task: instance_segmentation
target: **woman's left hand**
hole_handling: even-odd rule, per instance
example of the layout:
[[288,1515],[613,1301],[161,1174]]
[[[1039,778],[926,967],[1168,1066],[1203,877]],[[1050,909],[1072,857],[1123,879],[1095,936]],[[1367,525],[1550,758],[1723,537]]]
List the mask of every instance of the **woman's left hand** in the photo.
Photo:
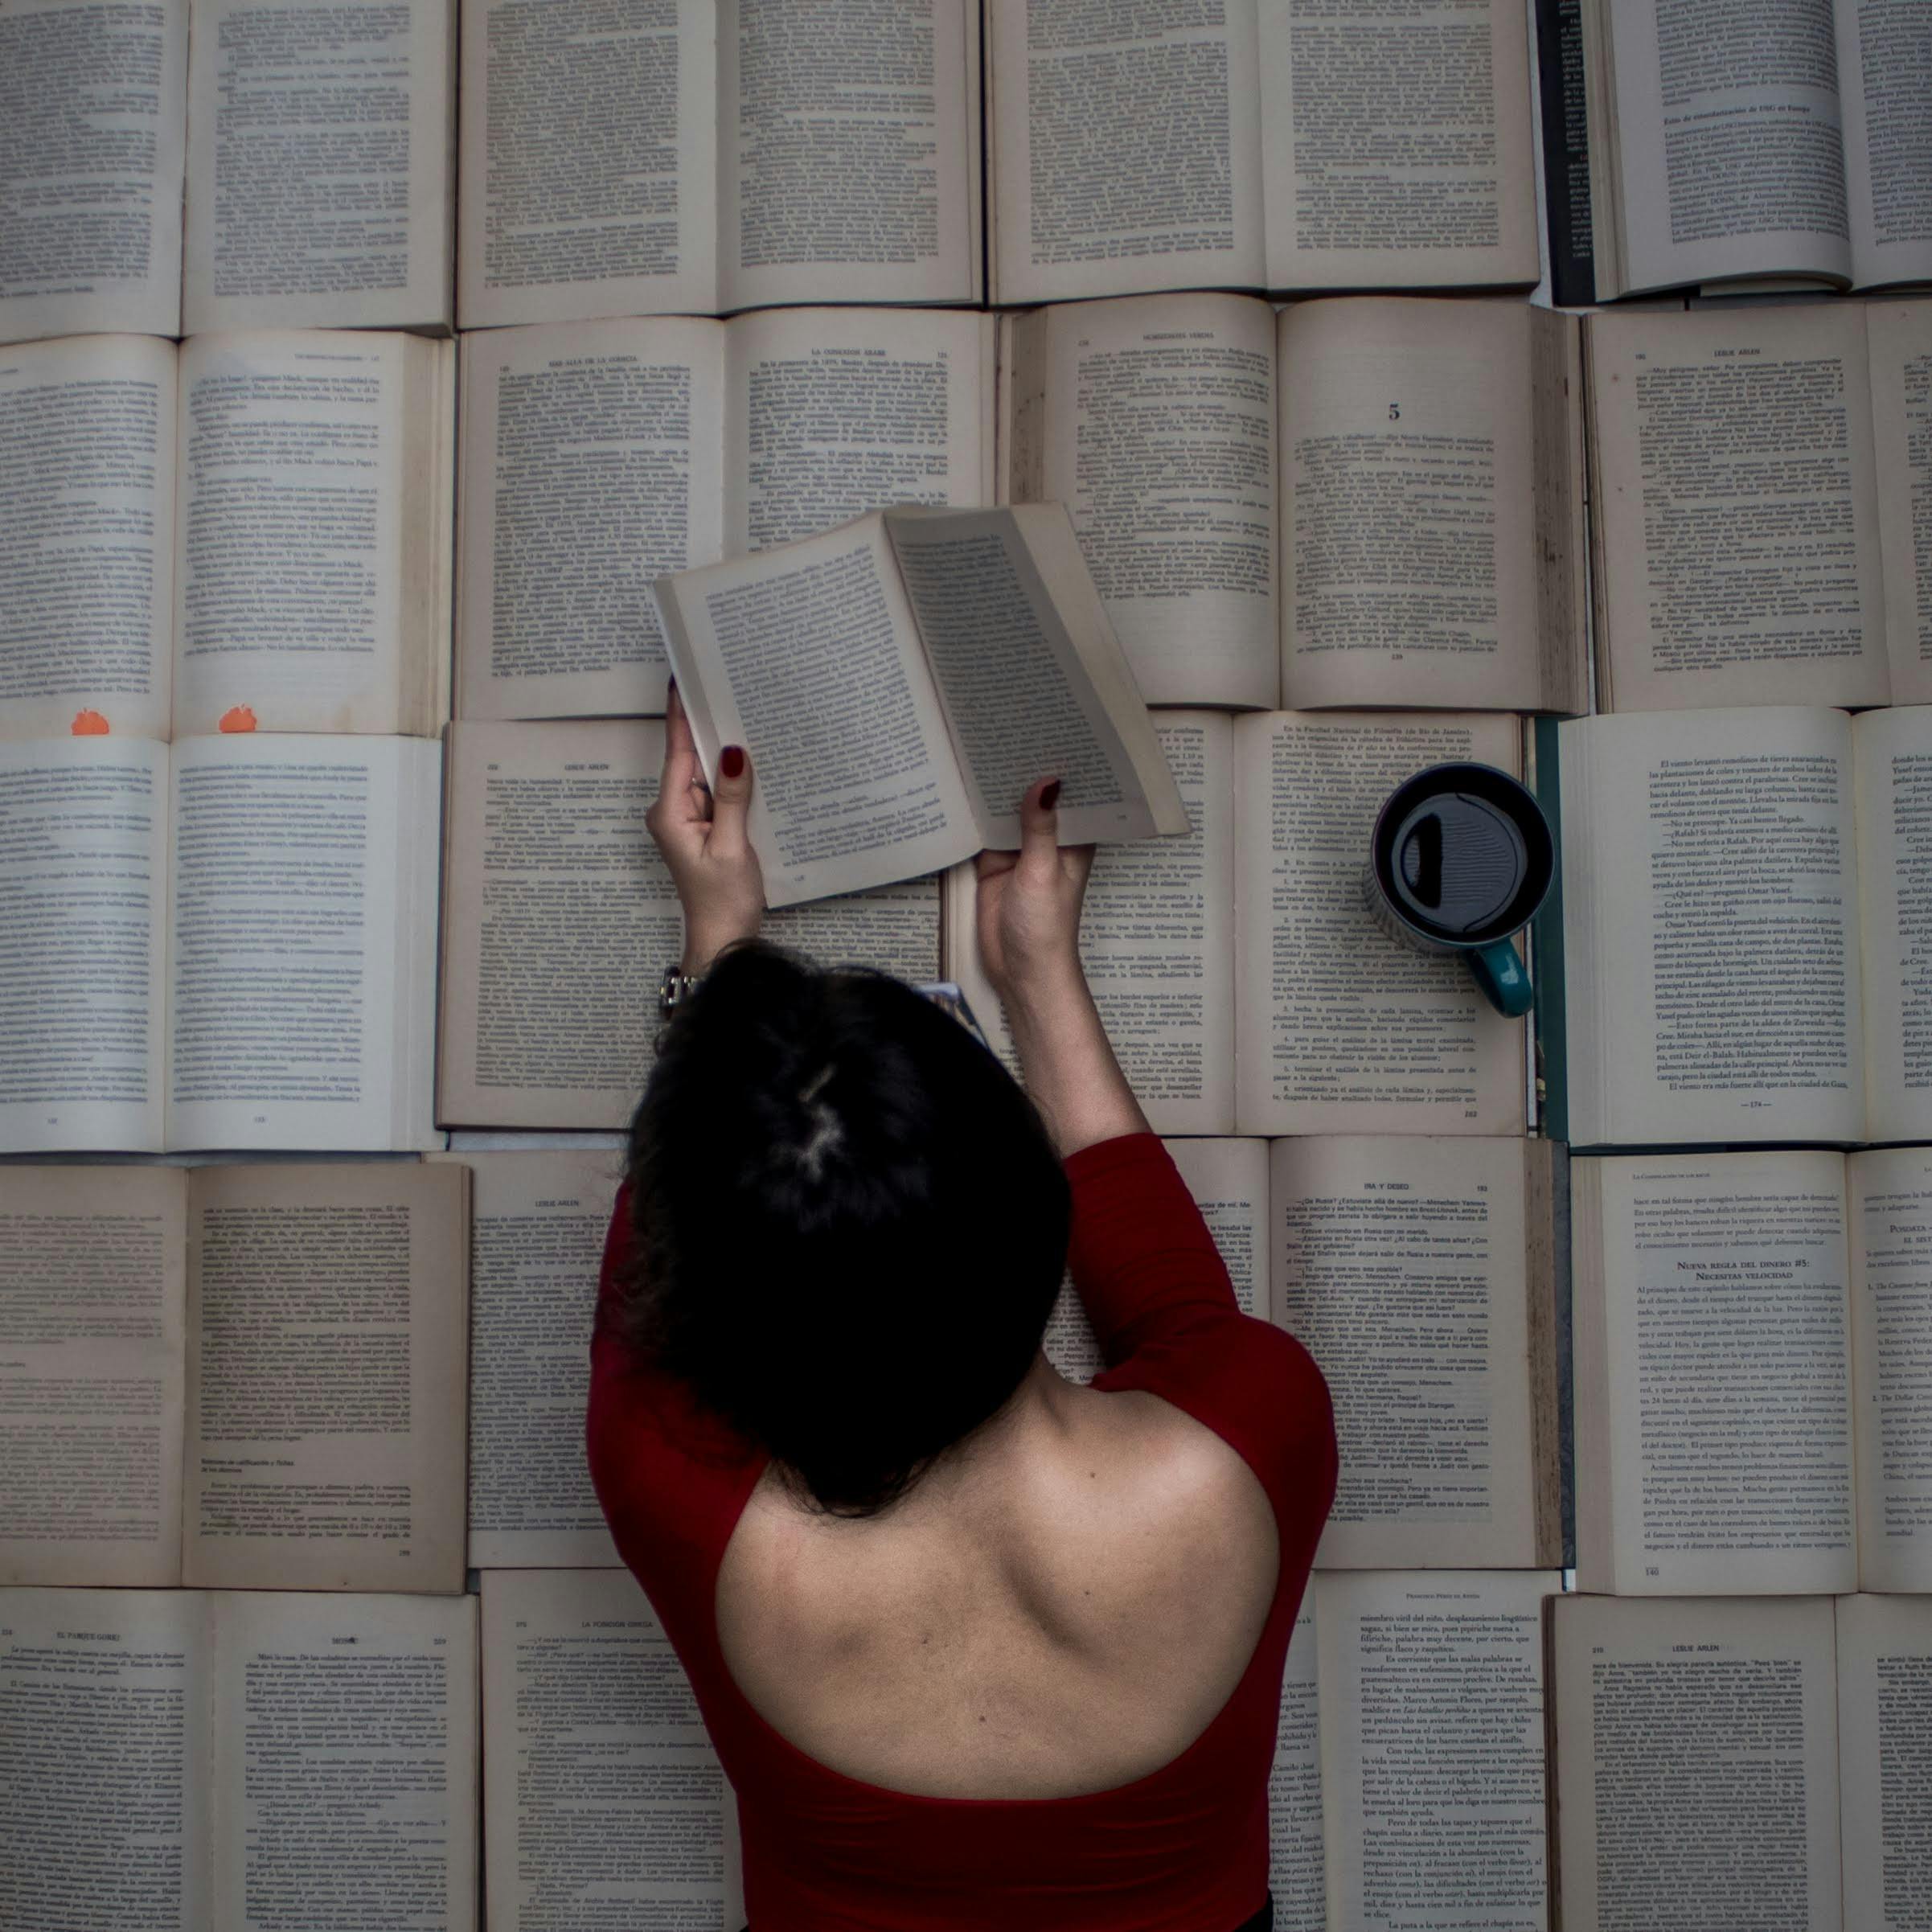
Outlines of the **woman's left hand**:
[[671,873],[684,914],[686,936],[683,970],[695,977],[728,944],[758,934],[765,901],[761,865],[746,837],[747,812],[753,781],[748,755],[740,746],[721,749],[716,792],[705,785],[687,715],[674,683],[667,703],[665,757],[658,798],[646,814],[646,823]]

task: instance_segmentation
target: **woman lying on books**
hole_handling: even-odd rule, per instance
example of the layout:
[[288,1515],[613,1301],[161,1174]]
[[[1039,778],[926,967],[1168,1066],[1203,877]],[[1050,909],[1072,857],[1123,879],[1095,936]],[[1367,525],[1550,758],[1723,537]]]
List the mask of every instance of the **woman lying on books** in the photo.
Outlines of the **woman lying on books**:
[[[636,1117],[600,1283],[588,1426],[589,1463],[610,1528],[680,1657],[736,1799],[751,1932],[1001,1926],[1081,1932],[1251,1932],[1271,1926],[1267,1788],[1286,1648],[1336,1478],[1328,1392],[1310,1356],[1280,1327],[1242,1314],[1205,1223],[1122,1076],[1085,983],[1077,939],[1092,848],[1059,847],[1051,777],[1025,794],[1020,851],[980,855],[978,914],[987,971],[1011,1016],[1026,1089],[954,1018],[905,984],[872,970],[813,968],[759,941],[762,884],[744,830],[753,774],[737,748],[724,750],[712,794],[674,691],[660,796],[647,821],[679,886],[693,989],[678,1001]],[[1085,1386],[1064,1380],[1041,1348],[1068,1265],[1109,1367]]]

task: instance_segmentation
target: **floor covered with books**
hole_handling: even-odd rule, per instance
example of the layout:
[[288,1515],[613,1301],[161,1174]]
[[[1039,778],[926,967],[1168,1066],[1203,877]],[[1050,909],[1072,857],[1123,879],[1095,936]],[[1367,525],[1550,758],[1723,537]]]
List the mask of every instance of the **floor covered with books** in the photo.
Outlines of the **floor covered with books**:
[[[0,6],[0,1929],[31,1932],[1235,1932],[1267,1889],[1276,1932],[1929,1932],[1932,1919],[1932,0],[5,0]],[[749,1698],[701,1710],[687,1656],[721,1657],[708,1542],[669,1542],[661,1590],[621,1557],[585,1448],[599,1272],[685,922],[650,831],[676,687],[704,769],[748,746],[769,937],[808,957],[955,987],[1006,1067],[1022,1059],[977,931],[974,855],[1017,844],[1023,788],[1056,773],[1064,838],[1095,843],[1081,954],[1114,1052],[1224,1259],[1241,1315],[1304,1344],[1333,1401],[1339,1477],[1285,1650],[1274,1737],[1200,1830],[1237,1848],[1143,1886],[1164,1772],[1051,1799],[947,1802],[817,1768]],[[1450,764],[1516,781],[1553,844],[1555,884],[1520,933],[1526,1014],[1455,952],[1404,942],[1370,849],[1394,788]],[[1069,1276],[1040,1346],[1072,1384],[1116,1367]],[[780,1745],[844,1807],[799,1808],[769,1766]],[[1230,1766],[1231,1696],[1174,1762]],[[1110,1832],[1118,1866],[1055,1871]]]

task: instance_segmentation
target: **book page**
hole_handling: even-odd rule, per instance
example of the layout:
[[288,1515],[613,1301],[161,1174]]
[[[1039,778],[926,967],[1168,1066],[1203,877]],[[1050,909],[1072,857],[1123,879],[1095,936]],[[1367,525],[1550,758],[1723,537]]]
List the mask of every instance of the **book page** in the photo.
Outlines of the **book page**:
[[10,1927],[140,1926],[159,1932],[207,1932],[213,1882],[210,1842],[210,1622],[206,1597],[177,1589],[0,1589],[0,1761],[6,1768],[8,1859],[0,1868],[0,1909]]
[[1305,1344],[1321,1368],[1333,1402],[1341,1467],[1336,1496],[1317,1552],[1318,1568],[1528,1567],[1536,1561],[1535,1466],[1531,1424],[1524,1143],[1517,1140],[1389,1136],[1289,1138],[1271,1142],[1270,1252],[1274,1290],[1271,1317]]
[[1533,284],[1539,273],[1526,14],[1509,0],[1380,0],[1340,10],[1313,0],[1259,0],[1262,170],[1265,183],[1266,286],[1278,289]]
[[1049,773],[1060,777],[1059,835],[1061,843],[1127,840],[1186,832],[1189,824],[1137,688],[1087,573],[1064,507],[1033,505],[943,514],[910,510],[887,512],[885,523],[983,843],[1006,850],[1019,845],[1019,802],[1028,788]]
[[1483,1926],[1501,1932],[1542,1932],[1547,1923],[1541,1601],[1562,1587],[1561,1571],[1318,1572],[1311,1582],[1317,1607],[1324,1812],[1327,1821],[1327,1923],[1372,1932],[1405,1932],[1417,1925]]
[[1924,1913],[1932,1871],[1932,1845],[1927,1840],[1926,1786],[1932,1726],[1932,1598],[1849,1594],[1836,1599],[1836,1683],[1844,1932],[1905,1932]]
[[379,732],[399,730],[404,640],[403,588],[413,518],[404,476],[407,376],[424,346],[403,335],[346,331],[286,330],[194,339],[182,351],[176,502],[178,588],[173,708],[174,736],[247,730]]
[[712,561],[723,553],[724,334],[716,322],[668,317],[466,332],[463,338],[463,417],[456,653],[457,715],[477,720],[663,712],[669,674],[653,585],[656,576]]
[[1932,281],[1932,147],[1925,133],[1932,108],[1932,15],[1922,0],[1834,0],[1852,279],[1860,287]]
[[[707,314],[716,309],[716,0],[461,0],[461,92],[457,307],[461,328],[681,312]],[[594,145],[564,132],[596,129]]]
[[174,747],[168,972],[169,1052],[167,1143],[171,1148],[256,1147],[384,1151],[441,1143],[429,1126],[427,1044],[434,1036],[433,953],[439,744],[408,738],[244,734],[183,740]]
[[0,1167],[0,1585],[177,1585],[179,1582],[186,1244],[184,1176],[178,1171],[140,1165],[64,1167]]
[[1598,297],[1739,276],[1806,274],[1845,280],[1852,272],[1832,9],[1819,0],[1780,0],[1714,13],[1700,0],[1659,0],[1655,6],[1610,4],[1604,10],[1614,57],[1615,146],[1619,160],[1622,271],[1618,285],[1600,285]]
[[[1082,967],[1110,1044],[1134,1094],[1156,1131],[1182,1134],[1225,1133],[1233,1126],[1234,1077],[1232,954],[1235,920],[1232,836],[1232,736],[1229,720],[1214,712],[1151,712],[1159,748],[1177,783],[1193,829],[1184,837],[1100,846],[1095,851],[1082,902],[1079,948]],[[947,976],[958,983],[996,1052],[1018,1073],[1003,1007],[984,974],[976,926],[977,873],[970,864],[948,876]]]
[[1260,288],[1265,285],[1256,0],[1130,0],[1101,7],[1085,0],[989,0],[988,159],[995,201],[993,301],[1007,305],[1193,286]]
[[1548,1693],[1554,1710],[1554,1804],[1562,1932],[1605,1932],[1635,1926],[1803,1926],[1810,1932],[1839,1932],[1840,1849],[1833,1606],[1828,1598],[1635,1600],[1570,1594],[1553,1601]]
[[1836,711],[1764,708],[1583,719],[1560,726],[1571,1138],[1575,1143],[1862,1139],[1866,1122],[1850,721]]
[[1737,704],[1868,705],[1887,702],[1889,689],[1863,305],[1810,305],[1592,315],[1586,324],[1602,571],[1595,585],[1600,686],[1609,674],[1602,708],[1622,711]]
[[454,102],[454,0],[195,0],[188,74],[188,130],[182,332],[290,326],[449,327],[452,322]]
[[214,1909],[211,1932],[278,1932],[292,1923],[341,1926],[408,1925],[413,1932],[469,1932],[477,1924],[480,1756],[477,1599],[473,1597],[329,1596],[279,1590],[213,1593],[212,1754]]
[[1278,1926],[1287,1929],[1325,1926],[1326,1873],[1319,1708],[1319,1659],[1315,1621],[1316,1589],[1311,1578],[1295,1618],[1283,1674],[1275,1751],[1269,1779],[1269,1884]]
[[0,744],[0,981],[9,997],[0,1013],[0,1152],[160,1149],[162,1123],[164,942],[169,896],[167,851],[169,748],[153,740],[86,735]]
[[780,0],[718,0],[719,309],[826,301],[974,302],[978,293],[970,212],[969,167],[978,171],[967,127],[981,113],[969,47],[980,38],[978,0],[822,0],[807,9]]
[[747,835],[761,861],[767,905],[776,908],[935,872],[978,850],[982,840],[883,520],[874,515],[767,555],[728,563],[657,586],[669,654],[703,770],[713,773],[721,746],[738,744],[748,751],[754,777]]
[[885,313],[849,307],[761,312],[734,318],[727,336],[724,450],[724,554],[738,556],[811,535],[873,509],[909,503],[963,507],[991,502],[993,321],[982,314],[905,310]]
[[[91,730],[164,738],[170,735],[176,361],[171,344],[133,336],[94,336],[0,350],[0,737],[25,738]],[[0,42],[18,21],[0,18]]]
[[[1163,1142],[1228,1267],[1237,1302],[1244,1314],[1266,1320],[1270,1305],[1267,1243],[1267,1143],[1258,1140],[1190,1136]],[[1069,1380],[1085,1385],[1107,1365],[1071,1274],[1066,1275],[1040,1346],[1055,1369]]]
[[463,1584],[467,1368],[468,1172],[446,1166],[384,1163],[202,1166],[190,1182],[183,1577],[192,1587],[457,1592]]
[[7,210],[6,248],[0,260],[0,343],[114,330],[172,338],[181,332],[182,212],[189,16],[188,0],[12,0],[0,13],[0,204]]
[[1352,704],[1536,709],[1544,702],[1534,391],[1530,376],[1547,318],[1522,302],[1363,297],[1290,304],[1280,312],[1282,676],[1284,699],[1293,708]]
[[1870,302],[1865,306],[1884,602],[1889,636],[1891,700],[1897,705],[1932,703],[1932,300],[1912,302]]
[[1852,1304],[1852,1376],[1860,1524],[1858,1586],[1870,1590],[1932,1590],[1932,1150],[1910,1147],[1864,1150],[1848,1156],[1846,1165]]
[[473,1568],[606,1566],[620,1565],[585,1458],[585,1421],[591,1377],[589,1346],[604,1245],[623,1163],[619,1151],[569,1149],[548,1151],[464,1152],[460,1157],[473,1171],[469,1383],[468,1562]]
[[1251,297],[1202,294],[1154,296],[1056,307],[1019,321],[1018,340],[1037,335],[1040,386],[1031,475],[1013,477],[1013,498],[1064,502],[1097,592],[1144,699],[1152,704],[1221,703],[1270,708],[1278,702],[1274,342],[1272,311]]
[[1587,1551],[1579,1548],[1578,1587],[1641,1596],[1848,1590],[1857,1583],[1849,1285],[1843,1158],[1817,1151],[1610,1157],[1599,1159],[1606,1388],[1602,1395],[1578,1372],[1578,1441],[1586,1440],[1587,1412],[1601,1400],[1608,1429],[1609,1467],[1579,1467],[1577,1483],[1602,1490],[1589,1507],[1610,1512],[1613,1576],[1597,1576]]
[[1932,707],[1877,709],[1855,720],[1860,954],[1862,961],[1868,1119],[1864,1138],[1879,1141],[1932,1138]]
[[[586,720],[524,725],[461,723],[452,727],[438,1119],[456,1126],[617,1129],[628,1126],[656,1052],[658,977],[682,956],[684,926],[675,885],[644,822],[659,788],[664,731],[659,722]],[[925,878],[766,914],[764,936],[825,963],[862,962],[922,982],[939,967],[939,887]]]
[[679,1658],[635,1575],[618,1570],[486,1571],[482,1581],[483,1708],[490,1740],[484,1793],[491,1932],[546,1932],[552,1927],[601,1923],[691,1932],[737,1932],[744,1922],[741,1877],[728,1844],[737,1806]]
[[1429,718],[1281,712],[1235,720],[1236,1048],[1237,1123],[1247,1133],[1455,1132],[1516,1135],[1524,1130],[1524,1025],[1489,1007],[1460,958],[1415,952],[1382,932],[1364,903],[1361,880],[1375,814],[1389,791],[1414,773],[1446,761],[1477,761],[1517,775],[1521,756],[1514,718],[1458,713]]

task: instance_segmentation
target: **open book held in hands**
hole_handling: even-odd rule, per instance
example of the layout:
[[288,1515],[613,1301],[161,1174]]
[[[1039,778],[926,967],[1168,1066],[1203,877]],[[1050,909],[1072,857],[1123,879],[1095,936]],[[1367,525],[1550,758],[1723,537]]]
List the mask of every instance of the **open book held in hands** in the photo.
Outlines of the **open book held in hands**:
[[1060,777],[1059,831],[1062,843],[1114,843],[1188,832],[1188,814],[1060,503],[965,510],[903,507],[867,514],[816,536],[655,581],[671,663],[708,778],[724,744],[746,747],[754,778],[748,827],[772,908],[941,870],[986,848],[1017,849],[1022,795],[1040,777]]

